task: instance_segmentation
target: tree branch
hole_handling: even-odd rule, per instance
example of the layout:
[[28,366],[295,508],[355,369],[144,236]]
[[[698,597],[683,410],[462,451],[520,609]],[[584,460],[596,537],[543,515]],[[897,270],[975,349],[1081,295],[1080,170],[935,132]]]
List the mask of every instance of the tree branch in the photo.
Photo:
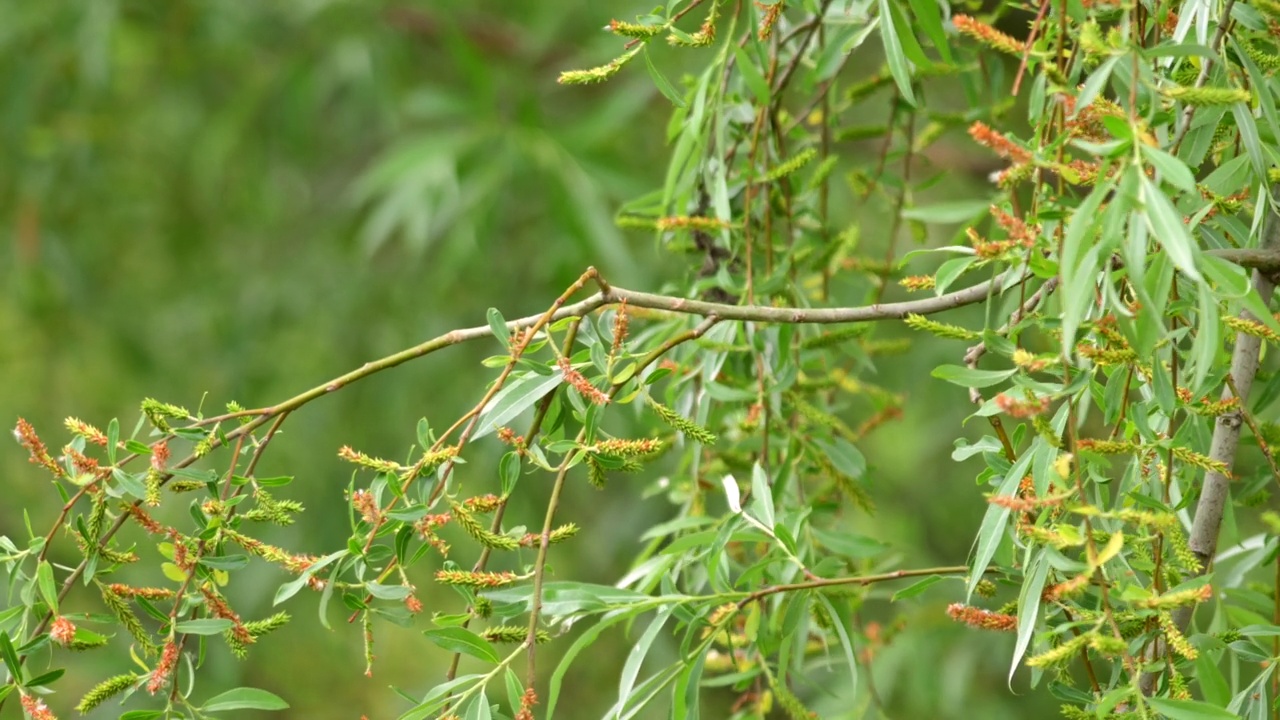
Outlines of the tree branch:
[[[1261,339],[1245,333],[1238,333],[1234,344],[1228,385],[1222,389],[1222,400],[1239,397],[1240,407],[1217,418],[1210,446],[1209,458],[1229,469],[1234,466],[1247,400],[1259,366]],[[1223,516],[1229,496],[1230,477],[1215,471],[1207,471],[1205,476],[1188,541],[1189,547],[1201,563],[1200,575],[1207,574],[1216,555]],[[1252,275],[1252,285],[1268,304],[1277,285],[1273,279],[1274,259],[1280,246],[1280,219],[1273,211],[1268,220],[1262,248],[1255,250],[1218,251],[1213,254],[1243,265],[1252,260],[1259,260]],[[1171,615],[1179,631],[1185,631],[1190,624],[1196,605],[1192,604],[1176,608]],[[1142,692],[1149,696],[1155,689],[1161,673],[1145,673],[1140,682]],[[1148,659],[1158,658],[1164,651],[1165,643],[1159,640],[1154,643]],[[1247,320],[1258,320],[1245,310],[1240,316]]]

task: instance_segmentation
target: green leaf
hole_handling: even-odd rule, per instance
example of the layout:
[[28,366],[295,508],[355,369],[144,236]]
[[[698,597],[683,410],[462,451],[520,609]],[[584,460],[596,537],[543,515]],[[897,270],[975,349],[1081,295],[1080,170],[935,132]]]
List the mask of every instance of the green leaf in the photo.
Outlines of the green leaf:
[[934,0],[909,0],[912,12],[920,28],[932,43],[944,62],[951,63],[952,59],[949,46],[950,42],[947,38],[943,27],[941,14],[938,2]]
[[934,369],[931,373],[933,377],[965,387],[972,388],[984,388],[998,384],[1008,379],[1017,373],[1017,369],[1001,370],[981,370],[955,365],[943,365]]
[[1109,79],[1112,71],[1120,58],[1114,57],[1105,62],[1090,74],[1079,94],[1074,109],[1073,118],[1092,103],[1095,97],[1102,91]]
[[533,405],[544,396],[564,381],[564,374],[558,371],[552,375],[544,376],[533,373],[524,374],[507,383],[505,387],[494,396],[482,412],[471,439],[475,440],[483,437],[508,423]]
[[1237,715],[1220,707],[1199,701],[1164,698],[1149,698],[1145,701],[1151,708],[1161,713],[1171,720],[1236,720]]
[[524,688],[522,682],[509,666],[505,671],[504,678],[507,694],[507,699],[510,706],[514,708],[519,707],[524,693]]
[[[890,547],[882,542],[868,536],[848,531],[832,532],[815,527],[810,529],[815,539],[822,545],[841,556],[857,559],[867,559],[882,555]],[[776,529],[782,530],[784,526],[780,525]]]
[[1231,691],[1228,682],[1219,668],[1217,663],[1209,654],[1201,651],[1195,663],[1196,670],[1195,675],[1206,701],[1218,707],[1224,707],[1231,701]]
[[118,419],[113,417],[110,421],[107,428],[107,456],[109,465],[115,465],[117,456],[117,448],[119,441],[119,437],[120,427]]
[[424,631],[424,636],[434,644],[451,652],[465,654],[492,663],[497,663],[500,659],[497,653],[489,642],[475,633],[460,627],[446,627]]
[[1017,613],[1018,623],[1016,642],[1007,681],[1011,685],[1013,677],[1026,651],[1035,628],[1042,592],[1050,565],[1047,550],[1041,549],[1035,555],[1026,569],[1019,597]]
[[1276,332],[1280,333],[1280,324],[1268,309],[1249,277],[1249,272],[1244,268],[1216,256],[1205,254],[1200,256],[1200,266],[1206,277],[1217,286],[1216,290],[1220,297],[1239,301],[1252,317]]
[[411,592],[410,588],[403,585],[391,585],[374,582],[367,582],[366,588],[372,596],[379,599],[400,601],[407,597]]
[[[975,554],[968,581],[967,598],[971,598],[978,584],[982,579],[1003,537],[1004,532],[1011,510],[1007,507],[989,503],[977,537]],[[1000,496],[1012,495],[1027,472],[1031,460],[1037,453],[1028,452],[1023,454],[1005,476],[995,495]]]
[[615,707],[624,707],[631,695],[642,664],[650,648],[676,608],[674,604],[659,609],[652,621],[638,641],[631,647],[621,673],[619,686],[618,701]]
[[11,639],[5,631],[0,631],[0,660],[2,660],[12,678],[20,682],[23,676],[21,665],[18,655]]
[[295,579],[281,586],[277,591],[273,600],[273,605],[277,605],[289,599],[303,588],[315,573],[337,560],[347,555],[349,550],[344,549],[325,556],[311,565]]
[[492,307],[488,309],[486,314],[489,327],[493,334],[505,348],[510,348],[510,340],[511,332],[507,329],[505,320],[499,310]]
[[43,599],[54,615],[58,615],[58,595],[57,586],[53,574],[53,568],[48,561],[42,560],[37,567],[37,580],[38,588]]
[[1141,142],[1139,146],[1143,155],[1160,174],[1162,180],[1169,183],[1186,192],[1196,192],[1196,181],[1193,174],[1183,161],[1164,151]]
[[744,49],[735,45],[734,50],[736,66],[744,82],[754,96],[757,103],[762,106],[768,105],[771,94],[771,90],[767,81],[754,62]]
[[599,635],[612,626],[630,619],[644,611],[644,607],[636,607],[628,610],[607,616],[579,636],[561,658],[559,664],[552,675],[549,686],[549,697],[547,707],[547,720],[552,720],[556,708],[563,680],[573,661],[582,651],[595,642]]
[[894,22],[893,13],[888,0],[878,0],[879,11],[880,33],[889,69],[902,96],[909,104],[915,105],[915,100],[912,88],[912,80],[909,67]]
[[214,635],[222,633],[234,627],[234,623],[229,619],[217,618],[201,618],[178,622],[174,625],[176,632],[185,634],[202,635]]
[[829,442],[818,439],[813,439],[813,445],[820,449],[838,472],[853,480],[862,480],[866,473],[866,459],[858,448],[842,438],[836,438]]
[[46,686],[50,685],[64,675],[66,671],[62,668],[57,668],[41,675],[30,679],[25,683],[25,687],[29,688]]
[[1197,333],[1193,342],[1190,359],[1193,369],[1193,373],[1189,386],[1193,393],[1198,396],[1206,378],[1215,365],[1222,341],[1220,319],[1218,315],[1218,307],[1214,294],[1207,284],[1197,285],[1199,303]]
[[650,76],[659,92],[675,105],[678,108],[685,108],[687,105],[683,99],[677,92],[667,79],[658,69],[654,64],[647,46],[644,55],[645,63]]
[[416,437],[420,447],[425,451],[430,451],[432,446],[430,435],[430,426],[426,417],[421,417],[417,423],[416,428]]
[[483,688],[469,703],[463,717],[463,720],[492,720],[492,715],[489,701]]
[[[849,670],[851,683],[849,687],[858,688],[858,665],[854,658],[853,644],[845,628],[849,626],[849,618],[845,617],[831,602],[823,593],[814,593],[815,600],[822,604],[832,621],[832,626],[835,630]],[[843,603],[841,607],[848,607]]]
[[933,585],[946,579],[942,576],[934,575],[914,583],[907,587],[895,592],[891,597],[891,602],[895,602],[911,598],[920,595]]
[[[583,611],[597,611],[651,603],[653,599],[648,595],[619,587],[567,581],[544,582],[543,590],[542,611],[546,616],[560,616]],[[532,586],[523,585],[485,591],[483,595],[496,603],[508,603],[517,604],[526,612],[530,609]]]
[[908,208],[904,209],[901,214],[904,219],[917,220],[922,222],[938,224],[968,222],[980,215],[989,211],[991,204],[991,199],[970,200],[946,202]]
[[1238,102],[1233,104],[1231,108],[1241,140],[1248,154],[1256,176],[1260,178],[1267,178],[1268,164],[1265,159],[1255,120],[1249,105],[1243,102]]
[[278,696],[268,691],[255,688],[241,687],[220,694],[208,700],[200,709],[208,713],[232,710],[281,710],[290,708],[288,703]]
[[1092,303],[1098,258],[1097,243],[1090,242],[1097,219],[1100,206],[1114,187],[1114,182],[1108,182],[1097,187],[1081,204],[1073,214],[1063,241],[1059,263],[1062,291],[1062,323],[1063,345],[1070,357],[1078,327]]
[[1139,179],[1141,184],[1147,222],[1151,230],[1162,245],[1170,260],[1176,268],[1184,273],[1190,280],[1198,282],[1202,279],[1196,265],[1198,248],[1188,232],[1182,218],[1166,195],[1157,188],[1154,183],[1145,176],[1140,174]]
[[772,530],[775,524],[774,505],[768,477],[762,466],[758,462],[753,465],[752,476],[752,492],[751,503],[752,515],[762,522],[766,527]]
[[218,556],[204,556],[199,559],[199,564],[210,568],[227,571],[236,570],[245,567],[249,564],[249,559],[247,555],[241,554]]
[[979,260],[975,255],[967,255],[942,262],[935,274],[935,294],[941,296],[951,284]]
[[440,684],[433,687],[424,697],[421,703],[399,716],[398,720],[424,720],[448,703],[452,698],[456,689],[486,678],[483,674],[468,674]]

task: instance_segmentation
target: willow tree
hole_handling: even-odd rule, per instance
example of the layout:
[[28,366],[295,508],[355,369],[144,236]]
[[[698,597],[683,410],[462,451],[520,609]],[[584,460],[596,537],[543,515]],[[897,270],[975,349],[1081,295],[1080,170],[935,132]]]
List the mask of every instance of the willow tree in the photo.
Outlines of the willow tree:
[[[1266,717],[1280,694],[1280,516],[1263,508],[1280,471],[1272,452],[1280,375],[1262,368],[1263,343],[1280,339],[1270,307],[1280,255],[1275,209],[1280,3],[1067,0],[983,11],[930,0],[691,1],[609,24],[620,54],[598,66],[560,74],[565,86],[602,82],[620,73],[646,73],[672,106],[665,183],[617,210],[617,222],[690,259],[690,271],[658,293],[618,287],[592,268],[537,315],[509,321],[495,308],[481,326],[450,332],[269,404],[227,402],[219,414],[145,399],[137,423],[66,421],[70,437],[56,452],[23,420],[15,435],[63,495],[57,517],[31,518],[30,539],[0,538],[17,603],[0,615],[0,653],[9,676],[0,692],[36,718],[49,718],[63,653],[107,644],[89,625],[105,613],[133,644],[119,671],[78,701],[85,712],[121,694],[133,717],[198,717],[288,705],[278,694],[243,687],[197,702],[207,652],[249,653],[289,616],[242,617],[224,591],[250,563],[272,563],[286,575],[273,600],[318,592],[322,624],[340,613],[362,627],[371,671],[377,635],[410,625],[422,607],[417,584],[435,582],[457,590],[457,606],[425,623],[425,639],[456,654],[427,693],[406,694],[405,717],[630,717],[655,706],[678,718],[699,717],[705,694],[732,688],[734,717],[843,717],[879,703],[861,667],[878,640],[855,618],[868,603],[905,602],[934,585],[952,594],[949,617],[978,631],[1007,632],[1009,678],[1052,689],[1068,717]],[[881,330],[897,324],[954,341],[954,359],[919,381],[950,383],[985,432],[971,443],[956,426],[956,460],[982,459],[978,484],[989,505],[964,566],[928,567],[873,555],[851,529],[867,506],[868,466],[858,442],[903,412],[904,394],[870,379],[876,362],[905,345]],[[288,498],[289,476],[261,477],[256,468],[289,417],[373,374],[464,342],[486,343],[498,352],[475,371],[476,404],[460,417],[426,417],[404,436],[415,448],[396,460],[333,447],[357,471],[349,488],[350,537],[327,548],[282,549],[257,538],[263,525],[291,523],[301,506]],[[561,499],[629,474],[633,491],[667,497],[672,516],[646,532],[630,572],[608,586],[549,573],[560,543],[583,543],[608,531],[590,517],[562,517]],[[631,633],[612,708],[570,706],[561,681],[606,630]],[[958,163],[957,138],[989,152],[994,173],[966,186],[969,199],[939,199],[938,184],[982,167]],[[503,512],[536,485],[551,487],[541,527],[509,528]],[[141,586],[126,533],[160,549],[167,585]],[[468,472],[467,454],[505,445],[497,478]],[[676,637],[678,653],[659,664],[648,657],[656,639]],[[79,550],[79,565],[52,564],[49,550],[60,543]],[[63,610],[79,594],[101,604],[96,614]],[[539,661],[546,642],[563,646],[558,665]],[[945,314],[967,304],[983,308],[962,324]],[[673,62],[695,70],[673,81]]]

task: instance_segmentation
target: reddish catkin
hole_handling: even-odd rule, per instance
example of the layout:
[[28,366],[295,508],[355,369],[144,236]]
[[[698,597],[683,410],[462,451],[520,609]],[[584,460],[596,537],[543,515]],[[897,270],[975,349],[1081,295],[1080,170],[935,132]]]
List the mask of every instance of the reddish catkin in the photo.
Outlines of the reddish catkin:
[[573,367],[568,358],[562,357],[559,361],[559,366],[563,373],[566,381],[576,389],[583,398],[597,405],[603,405],[609,402],[608,396],[593,385],[589,380]]
[[88,442],[104,447],[108,444],[108,439],[105,433],[93,426],[75,417],[70,417],[65,420],[65,426],[74,434],[85,439]]
[[998,155],[1019,164],[1029,162],[1032,158],[1031,153],[1004,135],[994,130],[984,123],[977,121],[971,125],[968,132],[973,140],[994,152]]
[[32,720],[57,720],[56,716],[48,707],[43,700],[22,692],[20,696],[20,702],[24,710]]
[[69,645],[74,639],[76,628],[72,622],[64,616],[60,616],[52,623],[49,634],[51,639],[56,643],[64,647]]
[[168,446],[168,441],[164,440],[155,444],[152,449],[151,462],[151,468],[158,472],[164,472],[167,468],[167,463],[170,457],[170,450]]
[[1019,400],[1003,393],[998,393],[994,400],[997,407],[1005,414],[1013,418],[1024,419],[1037,416],[1045,412],[1050,407],[1050,400],[1048,396],[1035,399],[1029,399]]
[[169,684],[178,659],[179,652],[177,644],[171,640],[165,645],[160,659],[152,673],[151,678],[147,686],[148,693],[154,695]]
[[947,614],[954,620],[975,628],[997,631],[1014,632],[1017,628],[1017,617],[1013,615],[998,613],[958,603],[953,603],[947,607]]
[[366,489],[358,489],[352,493],[350,500],[352,505],[361,516],[364,521],[370,524],[378,524],[381,517],[381,511],[376,501],[371,492]]
[[520,709],[514,720],[534,720],[534,716],[532,711],[532,707],[537,704],[537,696],[534,689],[531,687],[526,689],[521,699]]
[[627,303],[625,299],[620,303],[614,318],[613,329],[613,336],[610,356],[617,356],[628,333],[629,317]]
[[153,519],[147,512],[137,505],[130,504],[126,506],[126,510],[141,527],[151,534],[165,534],[166,530],[163,525]]
[[964,14],[958,14],[953,17],[953,23],[958,31],[993,49],[1012,55],[1021,56],[1026,48],[1026,44],[1000,31],[988,24]]
[[116,595],[129,598],[138,597],[150,600],[161,600],[169,598],[174,595],[174,591],[169,589],[150,587],[134,587],[118,583],[107,586],[109,590]]
[[65,477],[66,473],[50,455],[46,446],[38,436],[32,425],[23,418],[18,418],[14,433],[15,438],[28,452],[30,456],[29,461],[33,464],[42,466],[57,478]]

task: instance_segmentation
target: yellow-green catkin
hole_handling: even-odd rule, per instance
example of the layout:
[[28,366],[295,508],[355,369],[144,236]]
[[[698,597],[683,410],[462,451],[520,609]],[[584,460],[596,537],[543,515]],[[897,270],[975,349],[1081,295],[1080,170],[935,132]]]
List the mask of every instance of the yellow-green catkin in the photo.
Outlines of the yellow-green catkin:
[[810,720],[818,716],[806,708],[800,699],[780,680],[774,679],[771,685],[777,703],[784,711],[790,720]]
[[90,536],[85,539],[90,543],[96,543],[100,538],[107,514],[107,493],[100,490],[91,494],[91,509],[86,524]]
[[642,40],[648,40],[665,31],[666,27],[662,25],[648,25],[612,19],[606,29],[619,36]]
[[649,397],[646,401],[663,422],[694,440],[705,445],[714,445],[718,437],[712,431],[679,414],[679,413]]
[[107,700],[128,689],[139,680],[139,676],[133,673],[128,673],[109,678],[96,685],[82,697],[76,708],[78,713],[87,714]]
[[841,329],[823,333],[816,336],[807,338],[801,342],[801,348],[806,349],[817,349],[831,347],[862,336],[867,334],[872,327],[868,324],[855,324]]
[[1166,96],[1193,106],[1215,106],[1232,105],[1238,102],[1249,102],[1252,96],[1248,91],[1240,88],[1212,87],[1174,86],[1162,90]]
[[1157,616],[1158,623],[1165,636],[1168,646],[1184,658],[1188,660],[1195,660],[1199,654],[1186,637],[1178,628],[1168,612],[1160,612]]
[[483,527],[470,510],[460,503],[451,501],[450,503],[455,521],[470,535],[482,545],[491,549],[514,550],[519,547],[519,541],[515,538],[494,533]]
[[561,84],[588,84],[602,82],[614,76],[646,46],[642,44],[637,46],[630,51],[604,65],[589,69],[564,71],[560,75],[557,81]]
[[1267,72],[1273,72],[1280,69],[1280,54],[1269,52],[1256,42],[1244,43],[1244,49],[1247,56],[1257,65],[1263,70]]
[[771,169],[764,179],[764,182],[774,182],[791,175],[805,166],[817,156],[817,151],[811,147],[805,149],[793,157]]
[[190,413],[183,407],[161,402],[152,398],[145,398],[141,404],[141,410],[152,425],[163,432],[169,432],[171,428],[167,419],[187,419],[191,417]]
[[[514,644],[523,642],[527,638],[528,628],[524,626],[506,625],[488,627],[481,631],[480,635],[490,642]],[[536,634],[536,643],[541,644],[550,641],[550,633],[544,630],[538,630]]]
[[[291,616],[286,612],[280,612],[261,620],[246,622],[242,625],[251,638],[256,639],[282,627],[291,620]],[[223,635],[232,651],[238,658],[243,659],[247,654],[247,648],[237,635],[229,630]]]
[[927,332],[943,338],[963,340],[968,341],[980,338],[981,334],[961,327],[930,320],[923,316],[916,314],[908,314],[903,322],[910,328]]
[[596,458],[588,455],[586,461],[588,472],[588,481],[595,487],[603,490],[607,477],[606,471]]
[[1028,658],[1025,663],[1030,667],[1043,668],[1057,667],[1065,664],[1078,654],[1080,650],[1088,646],[1091,638],[1091,634],[1085,633],[1071,638],[1050,650]]
[[705,47],[710,45],[714,42],[716,35],[715,23],[718,18],[719,8],[719,2],[711,2],[707,17],[698,31],[692,34],[687,34],[677,31],[673,28],[667,39],[671,45],[685,47]]
[[1227,316],[1222,319],[1225,325],[1238,333],[1242,333],[1257,337],[1273,342],[1280,342],[1280,335],[1259,321],[1232,316]]
[[145,657],[156,653],[157,649],[136,615],[129,606],[128,601],[105,586],[100,585],[100,589],[104,603],[118,621],[130,634],[138,644]]
[[815,169],[813,174],[806,183],[807,187],[811,189],[816,188],[823,184],[837,165],[839,160],[838,156],[834,155],[828,155]]

